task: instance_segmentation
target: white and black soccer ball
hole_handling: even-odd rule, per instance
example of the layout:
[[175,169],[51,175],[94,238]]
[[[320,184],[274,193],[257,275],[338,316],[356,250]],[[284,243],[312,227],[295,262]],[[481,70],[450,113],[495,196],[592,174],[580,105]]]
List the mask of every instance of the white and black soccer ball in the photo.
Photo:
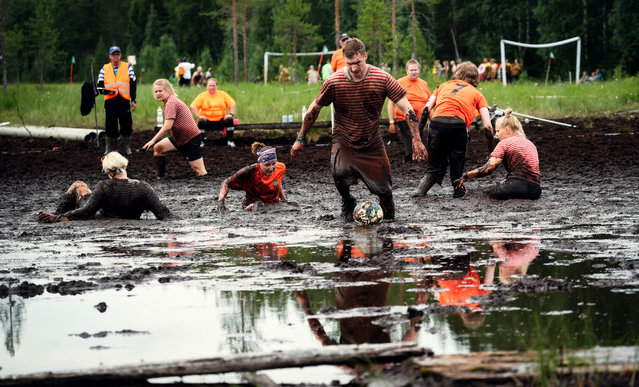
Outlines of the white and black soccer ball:
[[357,225],[362,226],[366,226],[375,224],[380,223],[383,218],[383,211],[379,204],[371,200],[366,200],[359,203],[355,208],[353,214],[353,218]]

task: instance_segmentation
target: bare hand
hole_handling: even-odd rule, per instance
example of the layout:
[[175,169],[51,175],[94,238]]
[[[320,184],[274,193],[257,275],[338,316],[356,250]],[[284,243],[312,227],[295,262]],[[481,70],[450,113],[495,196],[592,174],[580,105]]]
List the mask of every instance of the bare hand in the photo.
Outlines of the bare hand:
[[42,212],[38,214],[38,221],[42,223],[54,223],[58,221],[57,217],[54,215],[49,213],[43,212]]
[[155,143],[152,140],[148,142],[140,149],[147,151],[145,150],[148,150],[153,147]]
[[304,146],[304,144],[296,140],[292,147],[290,152],[291,156],[291,157],[294,161],[298,156],[301,157],[303,152]]
[[453,185],[457,188],[461,188],[463,185],[468,179],[468,175],[465,173],[464,173],[461,178],[457,179],[453,181]]
[[389,124],[389,133],[394,134],[398,133],[397,132],[397,131],[396,127],[394,123],[390,123],[392,124]]
[[136,109],[136,102],[133,102],[132,100],[131,105],[131,112],[134,112]]
[[225,205],[225,199],[220,199],[222,200],[218,200],[217,207],[217,211],[219,212],[223,212],[228,211],[228,209]]
[[413,147],[413,160],[415,160],[419,162],[426,162],[428,159],[428,154],[424,145],[421,141],[418,141],[414,139],[412,143]]

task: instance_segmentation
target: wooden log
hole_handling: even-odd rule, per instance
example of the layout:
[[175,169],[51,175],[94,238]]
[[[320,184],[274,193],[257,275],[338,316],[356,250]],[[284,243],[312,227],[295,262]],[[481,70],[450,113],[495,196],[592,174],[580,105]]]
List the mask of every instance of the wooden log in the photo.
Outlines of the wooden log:
[[414,342],[403,342],[402,343],[380,344],[345,345],[326,346],[321,348],[290,351],[279,351],[254,354],[250,353],[203,359],[180,361],[168,363],[141,364],[118,367],[83,370],[68,372],[47,372],[6,376],[0,379],[0,385],[32,385],[46,383],[50,385],[61,384],[84,384],[88,383],[119,384],[140,382],[150,378],[210,374],[232,372],[254,372],[259,370],[320,365],[349,365],[398,362],[408,358],[432,353],[430,350],[420,347]]

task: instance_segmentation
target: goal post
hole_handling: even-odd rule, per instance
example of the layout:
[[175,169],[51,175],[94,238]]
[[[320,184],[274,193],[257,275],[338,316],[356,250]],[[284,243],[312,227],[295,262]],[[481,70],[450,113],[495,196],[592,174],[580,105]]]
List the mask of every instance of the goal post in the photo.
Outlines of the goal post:
[[[322,51],[318,52],[295,53],[297,54],[288,53],[286,54],[278,52],[264,52],[264,84],[266,85],[268,81],[268,77],[269,57],[272,56],[282,56],[286,55],[305,56],[316,56],[327,55],[331,55],[336,51]],[[322,69],[317,69],[319,73]]]
[[507,84],[507,79],[505,70],[506,66],[505,45],[508,44],[516,46],[531,48],[546,48],[558,46],[568,44],[573,42],[577,42],[576,64],[575,79],[575,83],[578,83],[580,72],[581,43],[581,37],[574,37],[566,40],[551,43],[541,44],[532,44],[512,41],[504,39],[500,40],[502,75],[502,82],[505,87]]

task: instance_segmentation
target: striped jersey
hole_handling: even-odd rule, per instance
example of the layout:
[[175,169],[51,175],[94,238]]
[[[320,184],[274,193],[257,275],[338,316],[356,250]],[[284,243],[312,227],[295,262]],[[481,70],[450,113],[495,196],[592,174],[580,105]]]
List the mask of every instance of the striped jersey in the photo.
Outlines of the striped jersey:
[[356,82],[349,79],[346,74],[346,68],[331,75],[323,85],[315,101],[321,106],[327,106],[333,103],[335,111],[335,125],[333,135],[333,141],[346,145],[353,149],[370,149],[383,147],[383,142],[379,127],[379,121],[384,102],[387,97],[396,103],[406,95],[406,91],[391,75],[376,67],[369,65],[369,70],[363,80]]
[[504,167],[508,172],[507,179],[520,179],[535,184],[540,185],[540,174],[539,161],[537,149],[531,141],[517,135],[514,135],[499,142],[491,154],[491,157],[499,158],[503,160]]

